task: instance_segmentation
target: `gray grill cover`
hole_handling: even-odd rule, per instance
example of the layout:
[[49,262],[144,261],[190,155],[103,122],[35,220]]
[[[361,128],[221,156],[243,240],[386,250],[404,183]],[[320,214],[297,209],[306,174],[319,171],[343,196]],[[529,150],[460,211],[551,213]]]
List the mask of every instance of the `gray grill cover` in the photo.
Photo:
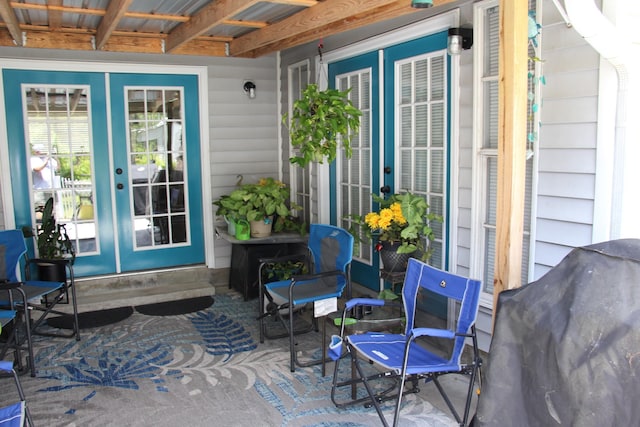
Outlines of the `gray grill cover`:
[[640,239],[622,239],[575,249],[558,265],[537,281],[517,289],[500,293],[493,339],[474,426],[598,426],[640,426]]

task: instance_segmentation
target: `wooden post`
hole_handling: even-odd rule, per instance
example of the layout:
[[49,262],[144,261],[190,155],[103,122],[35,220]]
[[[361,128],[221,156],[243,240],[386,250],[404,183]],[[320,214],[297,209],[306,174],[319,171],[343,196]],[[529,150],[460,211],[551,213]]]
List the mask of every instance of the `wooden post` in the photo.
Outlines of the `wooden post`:
[[498,176],[496,248],[494,286],[494,321],[497,307],[498,294],[504,290],[519,287],[521,282],[524,205],[526,154],[527,86],[528,56],[528,37],[527,32],[528,0],[500,0],[499,67],[499,119],[498,142]]

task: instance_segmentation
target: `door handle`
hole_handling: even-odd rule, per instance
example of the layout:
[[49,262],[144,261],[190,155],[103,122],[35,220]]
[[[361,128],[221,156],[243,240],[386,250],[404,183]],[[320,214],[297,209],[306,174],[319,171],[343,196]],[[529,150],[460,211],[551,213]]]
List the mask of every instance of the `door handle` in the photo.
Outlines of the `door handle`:
[[380,190],[382,193],[387,194],[391,192],[391,189],[389,185],[385,185],[381,187]]
[[124,187],[125,186],[121,183],[118,183],[116,187],[117,187],[118,190],[122,190]]

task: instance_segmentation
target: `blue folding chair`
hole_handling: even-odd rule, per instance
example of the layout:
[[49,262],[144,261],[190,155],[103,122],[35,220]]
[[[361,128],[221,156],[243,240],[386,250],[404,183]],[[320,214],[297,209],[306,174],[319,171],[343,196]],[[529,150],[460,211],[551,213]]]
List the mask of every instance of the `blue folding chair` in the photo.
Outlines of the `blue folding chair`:
[[[52,260],[28,259],[27,254],[27,249],[24,236],[21,230],[2,230],[0,234],[0,246],[4,247],[6,270],[6,284],[0,285],[0,291],[4,290],[8,292],[0,292],[0,307],[11,310],[24,310],[24,302],[17,298],[19,292],[24,292],[28,308],[25,313],[39,312],[40,316],[33,321],[29,319],[30,333],[50,336],[73,337],[80,340],[73,268],[69,260],[63,259]],[[43,330],[47,316],[52,314],[64,315],[67,314],[57,309],[57,303],[71,303],[74,321],[72,331],[68,333],[59,331]],[[31,280],[32,272],[38,264],[43,262],[62,265],[67,273],[68,281],[57,281]],[[22,278],[17,276],[20,271]]]
[[[0,348],[0,360],[4,359],[9,350],[13,350],[13,359],[16,366],[21,373],[29,367],[31,371],[31,376],[35,376],[35,368],[33,363],[34,357],[30,330],[29,317],[25,311],[26,305],[26,296],[24,292],[18,284],[14,284],[0,283],[0,289],[10,287],[14,288],[13,292],[17,292],[21,297],[20,302],[21,312],[14,310],[4,310],[0,309],[0,324],[4,332],[2,344]],[[26,363],[23,363],[22,352],[27,351]]]
[[0,427],[13,427],[34,426],[20,381],[16,372],[13,368],[12,362],[6,361],[0,361],[0,372],[6,374],[11,374],[15,382],[20,400],[19,402],[0,408]]
[[[345,335],[345,321],[348,311],[357,306],[385,306],[385,300],[364,298],[357,298],[347,302],[342,318],[341,336],[333,336],[328,356],[335,361],[331,399],[337,407],[366,402],[374,406],[383,424],[388,424],[379,402],[396,398],[393,426],[398,424],[403,393],[418,392],[417,384],[419,380],[433,381],[449,408],[460,425],[466,425],[469,415],[474,386],[482,361],[479,355],[475,327],[481,288],[481,282],[436,269],[415,259],[410,259],[406,274],[402,293],[406,322],[404,334],[372,332],[354,335]],[[420,327],[415,326],[418,295],[422,288],[457,302],[459,313],[454,330]],[[470,375],[463,417],[459,415],[439,380],[440,376],[452,373]],[[438,354],[419,337],[434,337],[450,340],[451,348],[448,358]],[[356,369],[347,380],[339,381],[339,368],[343,347],[350,355],[352,364]],[[338,401],[337,394],[338,389],[349,386],[351,391],[357,384],[363,384],[367,395],[360,399],[352,392],[351,396]],[[396,387],[388,388],[379,393],[375,391],[373,381],[390,378],[395,380]],[[471,340],[472,354],[470,363],[461,362],[466,339]],[[381,368],[380,372],[368,375],[362,365],[363,360]],[[405,391],[405,384],[408,380],[412,388]],[[389,394],[397,387],[397,394]]]
[[[318,328],[315,314],[312,323],[312,327],[304,330],[294,329],[294,311],[310,303],[316,304],[324,300],[330,301],[341,297],[345,288],[347,288],[347,295],[350,296],[350,267],[352,259],[354,237],[344,229],[332,225],[320,224],[311,224],[308,242],[310,274],[302,275],[294,275],[291,279],[271,282],[259,285],[260,308],[262,312],[258,318],[260,323],[260,341],[263,342],[265,335],[270,338],[267,333],[265,319],[270,316],[276,316],[285,328],[290,341],[290,370],[294,373],[296,364],[302,367],[320,363],[324,364],[325,356],[323,351],[321,359],[301,364],[297,359],[295,348],[295,335]],[[261,259],[259,277],[262,278],[262,268],[267,263],[277,262],[285,258]],[[288,320],[282,316],[286,313]],[[269,303],[265,305],[265,297]]]

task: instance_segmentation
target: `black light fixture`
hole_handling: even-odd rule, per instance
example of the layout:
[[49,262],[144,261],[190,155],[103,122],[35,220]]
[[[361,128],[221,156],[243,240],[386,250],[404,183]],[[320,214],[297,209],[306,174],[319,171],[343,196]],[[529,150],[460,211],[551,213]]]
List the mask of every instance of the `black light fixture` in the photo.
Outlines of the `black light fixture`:
[[246,80],[248,81],[245,81],[243,87],[244,91],[248,96],[250,99],[254,99],[256,96],[256,86],[254,82],[250,81]]
[[470,49],[473,44],[473,28],[450,28],[448,31],[448,43],[447,50],[450,55],[455,55],[460,54],[462,50],[466,50]]
[[411,7],[416,8],[428,8],[433,6],[433,0],[412,0],[411,5]]

